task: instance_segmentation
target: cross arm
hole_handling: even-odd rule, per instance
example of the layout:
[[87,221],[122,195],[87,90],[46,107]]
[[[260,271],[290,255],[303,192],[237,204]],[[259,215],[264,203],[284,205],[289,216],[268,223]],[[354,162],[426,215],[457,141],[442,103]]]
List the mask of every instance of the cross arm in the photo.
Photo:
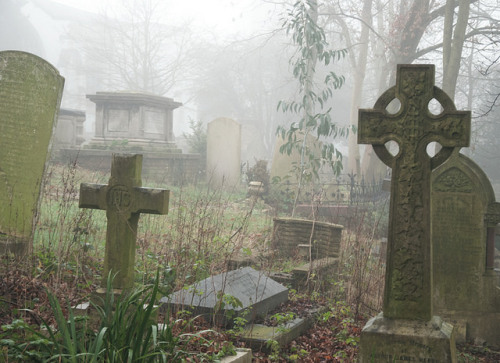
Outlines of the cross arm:
[[103,184],[97,184],[81,183],[80,188],[79,204],[79,208],[85,208],[106,210],[106,197],[107,185]]
[[168,213],[169,201],[169,195],[170,191],[165,189],[159,189],[139,187],[134,187],[137,203],[137,207],[135,212],[142,213],[155,214],[159,214],[163,215]]

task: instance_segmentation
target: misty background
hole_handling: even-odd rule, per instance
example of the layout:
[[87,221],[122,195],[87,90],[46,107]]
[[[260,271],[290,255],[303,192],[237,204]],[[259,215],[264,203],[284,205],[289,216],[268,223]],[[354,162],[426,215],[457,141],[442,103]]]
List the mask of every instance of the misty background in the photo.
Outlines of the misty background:
[[[172,98],[184,105],[174,111],[174,133],[182,146],[183,134],[190,132],[190,122],[200,122],[205,125],[216,117],[232,117],[242,125],[242,162],[254,163],[258,159],[270,160],[275,146],[277,127],[296,121],[295,116],[277,110],[279,100],[291,100],[300,93],[289,61],[298,49],[282,24],[296,5],[307,1],[237,0],[174,1],[150,0],[68,1],[36,0],[0,0],[0,50],[22,50],[37,54],[52,63],[66,80],[61,108],[86,111],[85,129],[88,139],[93,135],[95,105],[84,96],[100,91],[130,91],[151,93]],[[474,159],[486,171],[498,194],[500,190],[500,65],[500,1],[494,0],[307,0],[318,4],[318,24],[323,27],[330,47],[335,50],[347,49],[345,57],[326,66],[316,66],[318,82],[332,69],[345,77],[345,83],[328,101],[333,121],[341,126],[357,125],[357,108],[370,108],[383,91],[394,84],[396,65],[400,63],[432,63],[436,65],[436,84],[447,92],[460,110],[472,110],[473,133],[470,147],[461,151]],[[376,174],[376,158],[369,148],[357,146],[355,137],[334,139],[336,146],[344,155],[344,173]]]

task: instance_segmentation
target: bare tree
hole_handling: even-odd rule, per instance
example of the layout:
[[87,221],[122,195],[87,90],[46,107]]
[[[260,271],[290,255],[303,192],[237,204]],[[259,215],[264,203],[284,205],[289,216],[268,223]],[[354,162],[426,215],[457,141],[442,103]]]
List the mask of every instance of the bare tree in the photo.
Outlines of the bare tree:
[[96,23],[84,29],[85,45],[85,50],[91,72],[98,74],[103,81],[102,87],[110,89],[125,89],[164,95],[171,90],[180,76],[182,70],[186,69],[189,64],[187,54],[191,35],[188,27],[166,26],[158,16],[166,11],[161,0],[128,0],[120,2],[121,7],[109,7],[104,9]]

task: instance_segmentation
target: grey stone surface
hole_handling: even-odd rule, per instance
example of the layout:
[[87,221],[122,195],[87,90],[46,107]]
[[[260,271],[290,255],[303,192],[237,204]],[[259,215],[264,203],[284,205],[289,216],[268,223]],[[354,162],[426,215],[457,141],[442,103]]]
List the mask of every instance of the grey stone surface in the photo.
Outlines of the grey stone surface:
[[[452,100],[441,90],[434,85],[434,65],[398,65],[396,85],[380,96],[372,110],[359,110],[358,142],[372,145],[377,155],[392,171],[385,287],[383,307],[383,314],[369,321],[361,333],[361,361],[407,361],[456,362],[455,341],[452,325],[436,323],[442,319],[433,315],[433,307],[431,221],[431,171],[448,159],[455,147],[468,146],[470,135],[470,112],[456,110]],[[433,157],[427,155],[427,145],[433,141],[439,142],[443,148]],[[443,111],[438,115],[431,114],[428,105],[433,98],[443,106]],[[390,141],[398,142],[399,149],[396,155],[391,154],[385,145]],[[394,98],[401,102],[401,108],[394,113],[387,110]]]
[[183,105],[170,98],[149,94],[126,92],[98,92],[86,97],[96,104],[95,136],[88,145],[91,148],[110,148],[115,150],[146,151],[167,150],[171,152],[181,152],[176,147],[173,132],[173,110]]
[[207,132],[207,177],[211,184],[232,187],[240,182],[241,174],[241,125],[234,120],[227,118],[218,118],[208,123]]
[[[375,152],[386,165],[392,168],[391,195],[387,253],[386,278],[383,310],[386,317],[391,318],[429,320],[432,316],[431,258],[430,181],[432,170],[446,160],[456,146],[468,146],[470,135],[470,111],[457,111],[453,102],[443,91],[434,86],[434,65],[398,65],[396,85],[385,92],[377,101],[373,109],[359,111],[358,143],[372,144]],[[433,98],[439,101],[443,107],[443,112],[435,117],[429,112],[428,105]],[[444,147],[431,159],[426,151],[427,145],[432,141],[438,142]],[[388,104],[396,98],[401,101],[401,109],[393,115],[387,111]],[[395,157],[388,151],[385,144],[390,141],[396,141],[399,146],[399,152]]]
[[116,274],[112,284],[115,289],[130,289],[134,283],[136,242],[139,217],[141,213],[158,214],[167,214],[169,202],[169,191],[164,189],[141,188],[142,155],[114,154],[111,166],[111,175],[108,185],[102,184],[90,184],[82,183],[80,187],[79,208],[86,208],[106,210],[107,224],[103,277],[102,285],[105,287],[109,273]]
[[64,81],[55,68],[43,59],[28,53],[15,51],[0,52],[0,243],[0,250],[9,250],[21,253],[28,249],[31,241],[39,203],[40,189],[55,121],[60,104]]
[[359,357],[361,363],[376,362],[427,362],[431,363],[452,362],[457,362],[456,349],[455,344],[450,344],[450,340],[454,342],[454,331],[452,325],[442,321],[439,317],[434,316],[430,321],[425,321],[384,318],[382,313],[368,321],[363,330],[360,341],[360,352]]
[[[228,310],[233,310],[236,314],[240,315],[248,311],[248,314],[244,317],[251,322],[257,316],[262,316],[282,303],[288,301],[288,289],[265,275],[265,273],[257,271],[250,267],[246,267],[240,269],[234,270],[207,278],[185,289],[180,290],[160,300],[163,305],[162,309],[185,310],[192,310],[199,314],[206,314],[210,315],[219,314],[226,315]],[[217,309],[218,304],[221,300],[222,294],[234,297],[241,302],[242,306],[231,306],[227,304],[219,312]]]
[[54,138],[53,149],[75,148],[79,148],[84,141],[84,124],[86,116],[84,111],[60,108]]
[[[486,175],[474,162],[464,155],[458,153],[458,148],[449,160],[432,172],[432,215],[434,306],[437,313],[454,324],[466,327],[461,335],[457,336],[462,341],[466,339],[478,339],[500,347],[499,315],[500,311],[500,292],[497,287],[497,279],[492,267],[488,267],[488,234],[491,234],[493,245],[496,225],[500,217],[494,210],[496,205],[494,192]],[[493,255],[490,260],[494,261],[494,249],[492,245]],[[490,211],[488,218],[484,216]],[[493,222],[490,227],[489,220]]]

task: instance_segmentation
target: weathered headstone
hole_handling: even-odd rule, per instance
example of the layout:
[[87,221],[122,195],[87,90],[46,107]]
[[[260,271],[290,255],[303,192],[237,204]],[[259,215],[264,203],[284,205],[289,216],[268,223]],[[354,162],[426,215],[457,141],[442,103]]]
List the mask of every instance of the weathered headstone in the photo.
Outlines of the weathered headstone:
[[106,210],[107,222],[107,227],[103,276],[103,285],[105,286],[109,272],[116,275],[113,282],[114,289],[128,289],[133,287],[137,230],[140,213],[159,214],[167,214],[169,201],[169,191],[164,189],[141,188],[142,155],[113,154],[111,169],[111,175],[108,185],[102,184],[81,184],[80,191],[79,207]]
[[[391,191],[386,272],[383,312],[368,322],[361,333],[361,361],[401,361],[456,362],[456,352],[453,327],[432,314],[432,280],[430,200],[431,196],[431,171],[450,157],[454,147],[468,146],[470,134],[470,112],[457,111],[451,99],[441,90],[434,85],[434,65],[398,65],[396,85],[385,92],[377,101],[372,110],[359,110],[359,123],[358,142],[372,145],[379,158],[392,169]],[[439,142],[443,147],[432,159],[427,153],[426,148],[431,141]],[[433,98],[443,105],[443,112],[438,115],[431,114],[428,105]],[[387,105],[396,98],[401,102],[400,110],[394,114],[387,112]],[[394,157],[384,145],[389,141],[398,142],[399,152]]]
[[86,116],[84,111],[60,108],[54,137],[53,148],[58,150],[66,148],[79,148],[84,141],[84,124]]
[[240,182],[241,172],[241,125],[237,122],[228,118],[218,118],[208,123],[207,132],[207,176],[211,184],[218,185],[232,186],[236,185]]
[[0,55],[0,244],[0,250],[8,250],[18,253],[26,252],[30,245],[39,203],[40,187],[55,121],[60,103],[64,82],[58,71],[46,61],[32,54],[16,51],[2,51]]
[[440,316],[461,328],[457,340],[473,339],[488,342],[488,344],[500,346],[500,291],[497,286],[495,275],[490,257],[494,256],[494,251],[487,248],[494,243],[488,243],[488,237],[494,236],[494,228],[500,220],[500,213],[495,212],[495,197],[492,186],[484,172],[469,158],[459,153],[457,147],[451,158],[432,172],[432,225],[434,308]]
[[[174,311],[185,310],[192,310],[197,314],[205,314],[209,317],[216,316],[220,322],[229,310],[233,310],[237,316],[245,312],[244,316],[250,323],[257,316],[263,316],[280,304],[288,300],[288,289],[265,275],[264,273],[257,271],[250,267],[240,269],[231,271],[210,277],[199,282],[186,289],[180,290],[160,300],[163,307]],[[238,299],[242,306],[234,306],[229,303],[232,297]],[[230,297],[224,301],[224,296]]]

